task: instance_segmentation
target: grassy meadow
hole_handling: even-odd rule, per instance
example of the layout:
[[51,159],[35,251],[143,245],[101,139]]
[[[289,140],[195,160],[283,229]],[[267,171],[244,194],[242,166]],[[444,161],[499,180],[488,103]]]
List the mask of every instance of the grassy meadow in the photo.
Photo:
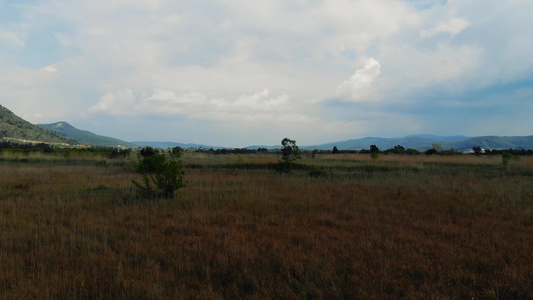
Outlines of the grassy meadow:
[[140,178],[133,170],[134,158],[109,159],[95,155],[59,157],[40,153],[28,155],[5,153],[0,156],[0,299],[398,299],[533,299],[533,157],[523,157],[504,165],[500,156],[432,156],[382,155],[376,160],[362,154],[304,156],[296,169],[286,175],[274,172],[277,159],[275,154],[229,155],[186,154],[182,157],[188,186],[178,191],[174,199],[147,201],[138,198],[130,180]]

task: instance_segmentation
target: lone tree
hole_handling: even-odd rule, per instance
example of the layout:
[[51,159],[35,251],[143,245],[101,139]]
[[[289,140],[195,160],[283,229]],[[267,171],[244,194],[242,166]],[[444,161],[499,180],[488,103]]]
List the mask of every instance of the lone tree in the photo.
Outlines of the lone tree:
[[281,150],[282,156],[279,162],[280,171],[290,171],[291,167],[295,161],[301,158],[300,153],[299,147],[296,145],[296,141],[288,138],[284,138],[281,142],[282,148]]
[[404,147],[400,145],[396,145],[395,147],[394,145],[394,149],[400,151],[405,151],[405,148]]
[[181,154],[177,151],[173,151],[169,154],[170,158],[168,162],[166,153],[159,153],[151,147],[144,147],[138,155],[139,161],[135,166],[136,172],[142,175],[142,184],[132,179],[132,183],[143,196],[150,198],[162,197],[167,198],[172,198],[176,190],[187,186],[183,179],[183,168],[182,161],[178,159]]
[[475,146],[472,148],[476,156],[478,156],[482,154],[482,148],[478,146]]
[[378,153],[380,152],[379,148],[375,145],[371,145],[370,148],[371,158],[374,160],[378,159],[379,157]]

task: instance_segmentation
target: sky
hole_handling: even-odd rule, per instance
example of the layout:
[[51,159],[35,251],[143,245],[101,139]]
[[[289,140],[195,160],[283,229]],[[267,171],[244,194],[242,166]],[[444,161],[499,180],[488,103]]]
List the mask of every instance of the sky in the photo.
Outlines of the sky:
[[526,0],[290,0],[149,0],[0,0],[0,104],[34,124],[65,121],[78,128],[128,141],[168,141],[231,147],[279,144],[284,137],[294,139],[300,145],[312,145],[371,136],[396,137],[414,134],[461,135],[471,136],[492,135],[533,135],[533,0]]

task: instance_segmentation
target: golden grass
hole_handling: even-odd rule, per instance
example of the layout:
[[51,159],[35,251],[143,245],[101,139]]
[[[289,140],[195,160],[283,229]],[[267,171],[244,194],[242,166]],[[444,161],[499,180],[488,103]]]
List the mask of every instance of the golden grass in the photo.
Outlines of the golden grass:
[[[533,298],[533,193],[531,159],[524,158],[505,167],[497,159],[483,161],[473,156],[461,157],[464,161],[426,157],[382,156],[376,162],[360,156],[327,156],[304,160],[303,164],[329,165],[392,166],[404,164],[412,167],[397,172],[369,169],[341,171],[333,176],[310,178],[304,170],[281,175],[265,169],[209,168],[218,164],[276,162],[273,156],[198,156],[183,157],[185,165],[200,162],[207,167],[185,170],[188,187],[178,192],[176,198],[148,203],[135,199],[129,182],[138,178],[130,166],[98,166],[94,164],[0,163],[0,298],[11,298],[196,299],[246,298],[251,299],[298,299],[303,292],[310,299],[479,298],[528,299]],[[345,176],[348,172],[368,172],[364,178]]]

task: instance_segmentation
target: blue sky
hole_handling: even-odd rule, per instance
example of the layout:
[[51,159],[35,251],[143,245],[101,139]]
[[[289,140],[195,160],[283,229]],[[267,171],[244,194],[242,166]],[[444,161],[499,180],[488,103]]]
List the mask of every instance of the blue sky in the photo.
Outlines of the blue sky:
[[533,104],[533,1],[350,0],[262,1],[238,0],[225,1],[115,0],[70,1],[62,0],[0,0],[0,103],[32,123],[68,122],[78,128],[129,141],[139,140],[170,141],[236,147],[279,144],[282,138],[289,137],[303,146],[370,136],[392,137],[423,133],[446,135],[531,135]]

